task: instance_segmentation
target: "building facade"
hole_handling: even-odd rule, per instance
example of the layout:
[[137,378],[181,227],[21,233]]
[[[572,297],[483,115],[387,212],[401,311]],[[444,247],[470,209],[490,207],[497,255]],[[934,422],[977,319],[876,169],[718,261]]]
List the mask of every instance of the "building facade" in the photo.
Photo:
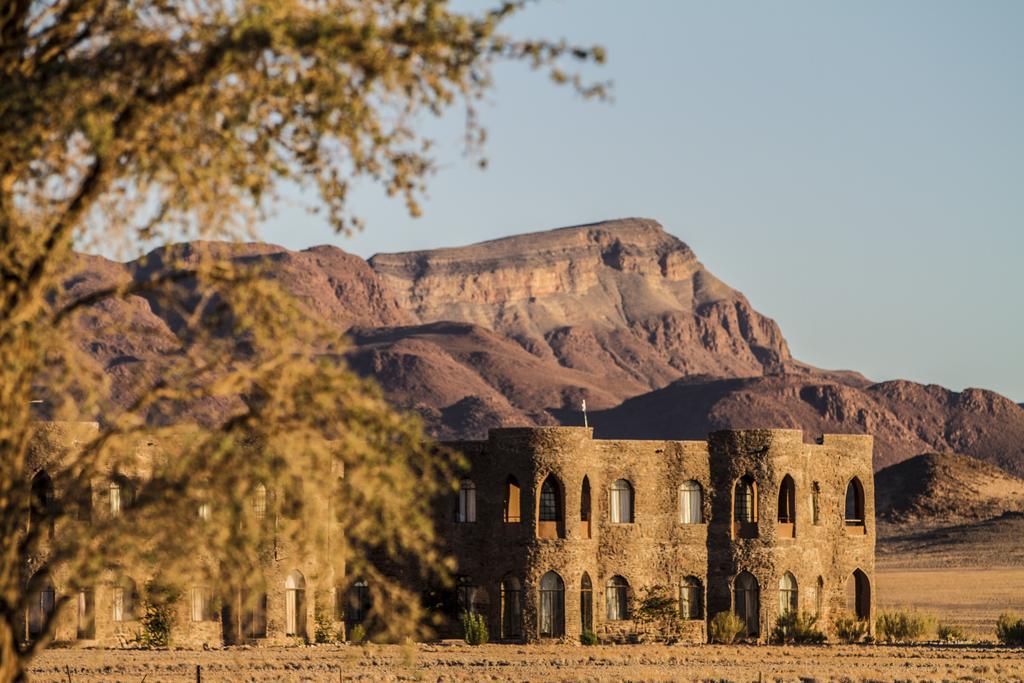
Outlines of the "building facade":
[[554,638],[577,639],[587,630],[604,640],[628,640],[637,634],[632,612],[645,590],[659,585],[677,600],[685,641],[707,642],[710,618],[730,609],[745,620],[747,638],[764,642],[777,618],[788,609],[815,614],[825,631],[841,613],[874,622],[874,502],[871,436],[826,434],[819,444],[805,444],[801,430],[716,431],[705,441],[595,440],[587,427],[491,429],[487,440],[450,444],[465,454],[471,464],[450,509],[438,515],[452,555],[458,560],[459,606],[483,614],[497,639],[532,641]]

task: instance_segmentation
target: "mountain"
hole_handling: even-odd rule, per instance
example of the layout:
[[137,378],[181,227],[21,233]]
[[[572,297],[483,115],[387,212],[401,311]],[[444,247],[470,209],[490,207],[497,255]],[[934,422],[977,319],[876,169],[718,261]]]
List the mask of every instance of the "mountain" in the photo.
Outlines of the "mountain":
[[[795,360],[777,323],[752,308],[745,296],[709,273],[689,247],[652,220],[631,218],[516,236],[458,248],[376,255],[367,261],[327,245],[296,252],[272,245],[198,242],[184,245],[189,263],[224,257],[240,264],[261,263],[266,276],[296,296],[304,310],[351,340],[346,355],[355,371],[376,378],[394,405],[420,413],[433,434],[442,438],[480,438],[489,427],[530,424],[579,424],[581,400],[586,399],[598,436],[640,438],[701,438],[710,430],[728,427],[801,426],[809,439],[825,431],[876,434],[876,468],[931,450],[968,453],[1013,473],[1024,474],[1024,409],[995,393],[976,389],[960,392],[898,380],[876,384],[856,372],[821,370]],[[169,294],[103,302],[93,307],[79,325],[80,348],[111,375],[113,400],[128,402],[133,378],[159,378],[162,360],[192,343],[181,332],[181,315],[212,304],[186,278]],[[127,278],[146,280],[168,270],[165,248],[124,264],[83,255],[65,281],[64,297],[73,298]],[[212,400],[194,407],[196,420],[214,425],[231,406]],[[111,339],[101,324],[110,318],[132,322]]]

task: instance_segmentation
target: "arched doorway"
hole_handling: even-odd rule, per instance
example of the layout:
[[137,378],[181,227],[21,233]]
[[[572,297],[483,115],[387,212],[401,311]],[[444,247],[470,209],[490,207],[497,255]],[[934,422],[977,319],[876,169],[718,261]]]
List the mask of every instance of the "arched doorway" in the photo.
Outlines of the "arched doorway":
[[295,570],[290,573],[285,581],[286,597],[286,635],[300,637],[306,637],[306,606],[305,595],[306,583],[301,572]]
[[539,595],[540,599],[540,613],[539,636],[544,637],[562,637],[564,633],[564,583],[561,577],[556,573],[552,571],[547,573],[541,578]]
[[580,598],[581,620],[581,633],[593,632],[593,590],[591,578],[587,572],[583,572],[581,579]]
[[847,581],[846,590],[846,604],[847,610],[861,620],[869,620],[871,611],[871,591],[869,579],[863,571],[858,568],[852,574]]
[[755,577],[749,572],[743,571],[736,578],[734,584],[734,611],[737,616],[742,619],[745,625],[745,635],[750,636],[756,636],[759,632],[759,586]]
[[501,638],[506,639],[522,638],[522,595],[521,584],[516,577],[509,575],[502,580],[500,587],[501,613]]

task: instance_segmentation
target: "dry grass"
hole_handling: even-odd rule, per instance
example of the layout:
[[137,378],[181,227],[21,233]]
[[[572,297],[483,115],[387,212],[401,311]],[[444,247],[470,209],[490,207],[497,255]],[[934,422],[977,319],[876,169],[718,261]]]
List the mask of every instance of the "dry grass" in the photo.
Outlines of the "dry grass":
[[113,651],[53,650],[43,654],[34,667],[32,681],[66,683],[68,671],[74,683],[113,682],[149,683],[194,681],[196,664],[202,665],[202,681],[239,683],[273,681],[466,681],[470,680],[581,681],[792,680],[804,679],[847,681],[876,680],[938,681],[947,680],[1024,680],[1024,651],[993,647],[937,647],[837,646],[815,647],[691,646],[536,646],[490,645],[473,648],[457,642],[432,645],[402,646],[337,646],[210,651]]

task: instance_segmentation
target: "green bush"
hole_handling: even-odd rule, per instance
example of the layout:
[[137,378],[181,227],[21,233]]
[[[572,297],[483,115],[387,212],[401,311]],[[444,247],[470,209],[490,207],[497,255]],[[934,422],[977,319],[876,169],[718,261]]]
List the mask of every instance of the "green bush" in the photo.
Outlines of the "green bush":
[[465,642],[470,645],[479,645],[486,644],[489,640],[489,635],[485,619],[483,615],[471,612],[463,612],[462,621]]
[[825,642],[826,638],[825,634],[816,627],[818,616],[807,613],[789,610],[777,619],[771,634],[772,643],[797,644],[819,644]]
[[349,631],[349,641],[355,644],[365,644],[367,640],[367,633],[365,627],[361,624],[357,624]]
[[940,622],[937,627],[936,633],[939,641],[947,643],[959,643],[967,641],[967,636],[963,628],[952,624]]
[[592,646],[598,644],[598,638],[596,634],[592,631],[587,630],[582,633],[580,639],[581,644],[587,646]]
[[746,627],[744,621],[731,611],[723,611],[715,615],[710,624],[710,633],[712,642],[726,644],[730,644],[735,642],[741,633],[745,631]]
[[678,601],[666,587],[658,585],[642,588],[640,596],[635,602],[631,611],[636,631],[636,641],[657,641],[673,643],[679,640],[682,630],[682,621],[679,614]]
[[170,643],[171,630],[174,619],[175,607],[181,595],[180,591],[176,588],[151,579],[145,583],[142,599],[143,613],[140,619],[142,629],[135,639],[138,644],[143,647],[167,647]]
[[1024,620],[1013,613],[1004,613],[999,616],[996,627],[998,642],[1008,645],[1017,646],[1024,646]]
[[879,640],[889,643],[909,643],[922,641],[933,629],[933,622],[931,618],[918,613],[902,610],[892,610],[879,613],[876,622],[876,634]]
[[869,625],[867,621],[856,618],[850,615],[843,615],[838,617],[834,620],[833,625],[837,638],[842,642],[847,644],[854,643],[861,641],[867,633],[869,629]]

